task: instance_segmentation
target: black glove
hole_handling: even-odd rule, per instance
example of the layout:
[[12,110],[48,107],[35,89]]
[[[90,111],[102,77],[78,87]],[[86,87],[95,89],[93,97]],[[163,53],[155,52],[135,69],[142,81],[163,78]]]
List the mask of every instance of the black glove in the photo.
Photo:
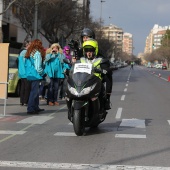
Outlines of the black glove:
[[94,68],[94,72],[97,73],[102,73],[102,70],[98,68]]
[[64,71],[64,75],[65,73],[68,77],[69,75],[69,69],[67,69]]
[[47,75],[46,72],[42,77],[43,77],[44,80]]
[[107,74],[107,70],[103,69],[94,68],[94,72],[98,73]]

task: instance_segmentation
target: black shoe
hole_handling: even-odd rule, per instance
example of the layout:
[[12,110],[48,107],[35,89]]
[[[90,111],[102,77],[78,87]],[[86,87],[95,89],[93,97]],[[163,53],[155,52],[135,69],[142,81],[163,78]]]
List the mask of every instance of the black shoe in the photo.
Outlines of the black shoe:
[[40,109],[36,110],[37,112],[41,112],[45,110],[46,109],[42,109],[38,108]]
[[38,111],[30,111],[32,112],[27,112],[27,114],[34,115],[35,114],[39,114]]
[[107,100],[105,103],[105,110],[110,110],[111,109],[110,104],[109,100],[108,102]]

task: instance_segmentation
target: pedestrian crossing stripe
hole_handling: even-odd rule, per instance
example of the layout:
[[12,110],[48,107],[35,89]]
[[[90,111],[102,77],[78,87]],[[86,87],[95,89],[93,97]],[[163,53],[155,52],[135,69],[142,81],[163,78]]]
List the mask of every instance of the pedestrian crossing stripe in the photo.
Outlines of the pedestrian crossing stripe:
[[53,135],[55,136],[78,136],[74,133],[70,132],[58,132]]
[[22,135],[26,133],[26,131],[12,131],[4,130],[0,130],[0,134],[5,134],[10,135],[8,134],[13,135]]
[[32,116],[30,117],[29,117],[18,122],[17,123],[34,124],[42,124],[49,120],[53,118],[52,116]]
[[137,139],[142,138],[146,138],[146,135],[142,135],[130,134],[116,134],[115,137],[118,138],[139,138]]
[[141,128],[145,128],[145,120],[135,119],[122,119],[122,121],[120,125],[120,127],[128,127]]
[[97,170],[95,169],[101,170],[105,169],[110,170],[126,170],[130,169],[141,170],[160,170],[169,170],[170,168],[170,167],[165,167],[147,166],[141,166],[123,165],[114,165],[96,164],[86,164],[68,163],[64,163],[46,162],[34,162],[16,161],[0,161],[0,167],[4,167],[19,168],[42,169],[57,169],[55,170],[64,169],[70,169],[74,170],[78,169],[85,170],[89,169],[92,170]]

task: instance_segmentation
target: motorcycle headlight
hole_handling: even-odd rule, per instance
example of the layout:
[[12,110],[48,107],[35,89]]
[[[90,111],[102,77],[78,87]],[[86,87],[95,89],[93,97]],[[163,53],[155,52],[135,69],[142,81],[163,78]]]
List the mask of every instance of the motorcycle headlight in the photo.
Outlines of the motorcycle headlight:
[[13,80],[15,76],[15,74],[13,73],[9,73],[8,78],[9,80]]
[[95,88],[96,84],[95,84],[91,86],[83,89],[80,93],[80,95],[84,95],[88,94]]
[[71,94],[78,96],[80,96],[88,94],[95,88],[96,84],[93,85],[89,87],[85,88],[79,93],[78,93],[76,89],[72,87],[68,84],[68,88]]
[[77,90],[76,89],[72,87],[68,84],[68,89],[70,92],[72,94],[77,96],[78,94]]

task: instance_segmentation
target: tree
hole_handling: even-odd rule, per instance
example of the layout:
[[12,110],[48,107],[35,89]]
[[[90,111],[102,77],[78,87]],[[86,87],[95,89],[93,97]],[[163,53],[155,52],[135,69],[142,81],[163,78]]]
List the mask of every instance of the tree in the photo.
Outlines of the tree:
[[38,5],[38,18],[40,22],[41,20],[41,29],[38,29],[38,32],[42,35],[51,43],[58,42],[60,36],[63,35],[66,39],[74,33],[81,30],[83,25],[83,21],[82,12],[84,12],[81,7],[77,6],[77,2],[73,2],[72,0],[26,0],[15,0],[10,4],[16,12],[15,11],[15,16],[19,19],[23,29],[24,29],[27,34],[26,38],[30,36],[32,38],[34,35],[34,28],[33,30],[34,19],[35,5]]

